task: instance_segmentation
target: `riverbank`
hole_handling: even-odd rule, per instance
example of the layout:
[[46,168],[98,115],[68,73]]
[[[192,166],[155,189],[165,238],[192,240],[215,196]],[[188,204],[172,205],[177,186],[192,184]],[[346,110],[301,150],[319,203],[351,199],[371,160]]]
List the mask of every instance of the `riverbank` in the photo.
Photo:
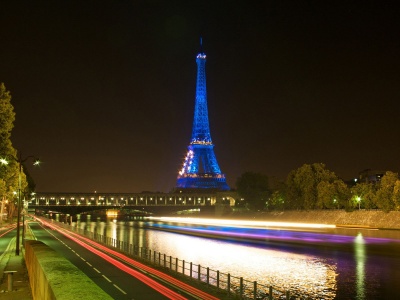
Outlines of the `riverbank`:
[[352,212],[347,212],[343,210],[315,210],[311,211],[276,211],[272,212],[242,213],[236,212],[224,217],[229,218],[231,217],[243,219],[256,220],[287,222],[313,223],[322,224],[328,224],[346,227],[361,227],[385,229],[393,229],[400,230],[400,211],[392,211],[387,213],[382,211],[374,210],[356,210]]

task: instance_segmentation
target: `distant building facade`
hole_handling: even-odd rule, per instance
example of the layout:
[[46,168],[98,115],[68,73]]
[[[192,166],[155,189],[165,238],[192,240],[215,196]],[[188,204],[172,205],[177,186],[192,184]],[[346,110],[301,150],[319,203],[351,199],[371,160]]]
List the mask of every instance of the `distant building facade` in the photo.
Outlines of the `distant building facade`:
[[359,174],[357,182],[360,183],[375,183],[380,182],[385,173],[384,171],[380,171],[368,169],[362,170],[364,171],[359,172]]

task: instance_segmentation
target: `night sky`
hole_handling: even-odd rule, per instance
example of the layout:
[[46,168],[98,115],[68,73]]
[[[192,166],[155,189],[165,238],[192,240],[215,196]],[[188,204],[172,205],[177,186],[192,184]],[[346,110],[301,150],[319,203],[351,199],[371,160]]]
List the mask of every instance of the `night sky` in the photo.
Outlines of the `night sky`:
[[38,192],[130,192],[153,191],[168,192],[173,188],[191,137],[197,67],[194,59],[200,50],[199,41],[203,36],[203,49],[207,56],[206,70],[210,128],[217,160],[231,188],[242,173],[252,171],[284,179],[290,171],[306,163],[322,162],[344,180],[354,178],[364,169],[399,171],[400,167],[400,16],[400,9],[390,1],[170,1],[2,1],[0,12],[0,79],[11,93],[16,116],[12,139],[14,147],[24,156],[37,155],[43,162],[40,168],[28,167],[36,182]]

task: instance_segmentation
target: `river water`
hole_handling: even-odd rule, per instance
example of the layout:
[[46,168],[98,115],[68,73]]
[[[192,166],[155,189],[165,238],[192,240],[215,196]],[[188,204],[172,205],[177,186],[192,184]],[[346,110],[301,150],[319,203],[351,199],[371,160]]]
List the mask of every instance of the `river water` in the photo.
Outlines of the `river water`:
[[[314,299],[396,299],[397,289],[400,282],[400,231],[369,230],[363,229],[310,229],[300,231],[296,229],[268,228],[204,226],[155,221],[134,221],[100,218],[88,216],[78,216],[77,221],[72,223],[73,226],[143,247],[196,264],[200,265],[265,285],[271,285],[309,295]],[[219,232],[224,239],[210,235],[215,232]],[[201,236],[189,235],[195,231],[201,232]],[[182,233],[163,231],[181,229]]]

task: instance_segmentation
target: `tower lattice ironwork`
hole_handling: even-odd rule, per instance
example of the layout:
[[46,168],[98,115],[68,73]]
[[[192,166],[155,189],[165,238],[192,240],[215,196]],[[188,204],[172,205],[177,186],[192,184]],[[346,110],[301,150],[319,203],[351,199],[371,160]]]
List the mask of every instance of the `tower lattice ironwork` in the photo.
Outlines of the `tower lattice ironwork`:
[[197,75],[196,92],[194,116],[191,141],[182,167],[178,174],[176,187],[188,189],[207,189],[228,190],[230,189],[226,181],[225,175],[221,171],[214,152],[214,146],[211,139],[208,116],[205,67],[206,59],[206,54],[202,51],[196,56],[197,70]]

